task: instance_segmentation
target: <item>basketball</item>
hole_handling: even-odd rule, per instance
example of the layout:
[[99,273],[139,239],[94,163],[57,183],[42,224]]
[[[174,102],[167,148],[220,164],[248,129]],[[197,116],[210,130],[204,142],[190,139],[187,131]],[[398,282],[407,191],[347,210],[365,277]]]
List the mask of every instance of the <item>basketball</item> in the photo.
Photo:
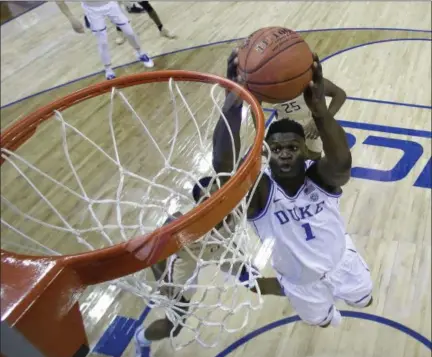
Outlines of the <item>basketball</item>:
[[238,56],[238,72],[245,82],[246,88],[251,92],[260,100],[269,103],[281,103],[298,97],[304,90],[312,78],[312,73],[313,55],[307,44],[298,33],[292,30],[281,27],[267,27],[259,30],[250,35],[243,43],[239,49]]

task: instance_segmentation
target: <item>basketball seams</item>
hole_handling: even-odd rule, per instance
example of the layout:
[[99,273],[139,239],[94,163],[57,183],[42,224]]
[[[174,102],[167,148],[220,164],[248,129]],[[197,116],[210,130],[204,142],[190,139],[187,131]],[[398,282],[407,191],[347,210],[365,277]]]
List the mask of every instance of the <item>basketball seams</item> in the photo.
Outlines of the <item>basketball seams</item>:
[[[256,38],[253,42],[249,44],[249,48],[245,57],[245,69],[242,69],[240,63],[238,65],[238,69],[240,69],[245,74],[254,73],[252,72],[248,72],[245,70],[247,67],[247,65],[250,53],[257,42],[269,32],[273,31],[276,27],[271,27],[266,30]],[[250,37],[253,37],[254,34],[260,31],[259,29],[252,34],[251,33]]]
[[[277,33],[282,34],[281,30],[289,30],[279,27],[269,27],[271,28],[261,29],[259,35],[255,37],[257,30],[248,37],[249,41],[243,44],[239,58],[238,73],[245,81],[245,87],[259,99],[271,103],[276,103],[281,101],[281,99],[293,98],[294,94],[301,94],[309,81],[312,77],[312,71],[309,72],[313,66],[313,57],[310,49],[308,45],[301,36],[294,31],[290,30],[294,35],[289,35],[284,38],[278,38],[274,39],[272,35]],[[268,42],[265,38],[269,38]]]
[[242,71],[246,74],[252,74],[256,72],[269,62],[274,58],[280,54],[293,47],[301,43],[305,43],[307,45],[303,39],[299,38],[298,37],[298,41],[293,43],[282,49],[276,53],[272,56],[268,58],[267,59],[265,62],[261,62],[252,70],[247,71],[243,70]]
[[263,83],[259,82],[252,82],[248,81],[248,85],[260,86],[273,85],[291,81],[296,79],[300,77],[306,73],[308,71],[312,69],[313,65],[313,62],[312,65],[307,68],[306,70],[299,74],[293,77],[288,78],[278,82],[267,82]]

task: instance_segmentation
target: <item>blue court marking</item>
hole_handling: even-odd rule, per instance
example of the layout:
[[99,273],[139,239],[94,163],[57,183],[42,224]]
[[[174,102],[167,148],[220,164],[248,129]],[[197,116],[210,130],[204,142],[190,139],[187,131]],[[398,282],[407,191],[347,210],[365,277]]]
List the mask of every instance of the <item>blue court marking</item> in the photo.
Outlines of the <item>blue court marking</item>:
[[[364,130],[395,134],[432,139],[432,132],[423,130],[405,128],[397,127],[368,123],[359,122],[355,122],[337,119],[338,122],[342,127],[349,128]],[[276,110],[269,108],[264,108],[264,110],[272,113],[265,124],[267,128],[273,119],[274,119]]]
[[[342,310],[344,311],[340,311],[342,316],[372,321],[384,325],[391,327],[406,334],[422,344],[431,351],[432,348],[432,342],[427,338],[415,331],[409,328],[404,325],[389,319],[379,316],[361,312]],[[239,339],[214,357],[225,357],[236,349],[258,336],[268,331],[281,326],[300,321],[299,315],[293,316],[276,321],[255,330]]]
[[46,3],[48,1],[43,1],[43,2],[34,6],[19,14],[13,17],[12,17],[0,25],[2,26],[12,21],[29,12],[30,11],[31,11]]
[[137,320],[121,316],[116,316],[92,350],[92,353],[102,354],[111,357],[121,357],[123,353],[132,339],[136,330],[144,321],[151,309],[147,306]]
[[[0,107],[0,110],[25,100],[50,91],[56,89],[60,88],[87,78],[103,73],[103,71],[99,71],[90,74],[41,91],[6,104]],[[164,56],[183,52],[207,47],[216,45],[229,43],[242,40],[244,38],[236,38],[234,39],[224,40],[190,47],[172,51],[153,56],[153,59]],[[402,39],[393,39],[383,40],[362,44],[341,50],[320,60],[323,62],[341,53],[357,48],[384,42],[401,41],[432,41],[430,38],[421,38],[419,39],[406,38]],[[414,104],[383,101],[376,99],[369,99],[371,102],[406,106],[411,107],[416,107],[420,105]],[[302,33],[325,31],[331,31],[332,29],[318,29],[314,30],[298,30]],[[133,61],[113,68],[114,70],[128,66],[140,62],[138,61]],[[368,99],[349,97],[350,100],[368,100]],[[373,30],[373,28],[359,28],[358,30]],[[429,32],[422,30],[414,30],[417,32]],[[387,29],[395,31],[399,29]],[[333,30],[344,30],[343,28]],[[385,30],[382,28],[377,28],[380,30]],[[430,106],[424,106],[430,109]],[[414,31],[412,30],[403,30],[406,31]],[[345,29],[349,30],[350,28]]]
[[432,106],[418,104],[414,104],[399,102],[390,101],[373,99],[361,98],[359,97],[347,96],[347,100],[360,101],[373,103],[384,104],[393,105],[410,107],[422,109],[432,109]]
[[371,45],[385,43],[390,42],[411,41],[425,41],[432,42],[432,39],[428,38],[398,38],[394,39],[387,39],[369,42],[357,45],[340,50],[336,52],[321,59],[321,62],[325,62],[325,61],[342,53],[355,49]]
[[344,120],[337,120],[341,126],[348,128],[352,128],[364,130],[377,131],[387,133],[397,134],[410,136],[421,137],[431,139],[432,137],[432,132],[428,131],[413,129],[388,126],[381,125],[368,123],[357,122],[353,122]]

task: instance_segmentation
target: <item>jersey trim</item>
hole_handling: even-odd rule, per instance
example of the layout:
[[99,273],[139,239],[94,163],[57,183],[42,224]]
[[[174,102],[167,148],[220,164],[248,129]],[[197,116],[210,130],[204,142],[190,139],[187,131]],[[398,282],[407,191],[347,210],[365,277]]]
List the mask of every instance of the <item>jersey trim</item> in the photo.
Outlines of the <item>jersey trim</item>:
[[279,192],[281,192],[284,196],[286,198],[290,200],[296,200],[300,194],[304,189],[305,188],[305,184],[302,185],[294,196],[290,196],[285,193],[281,186],[279,186],[275,181],[275,185],[277,185],[277,188]]
[[264,216],[266,214],[269,207],[272,199],[274,195],[275,185],[275,184],[271,178],[265,173],[263,174],[266,175],[268,177],[270,185],[270,191],[268,196],[267,197],[267,201],[265,207],[261,211],[256,213],[254,216],[250,217],[248,217],[248,221],[251,221],[258,220]]

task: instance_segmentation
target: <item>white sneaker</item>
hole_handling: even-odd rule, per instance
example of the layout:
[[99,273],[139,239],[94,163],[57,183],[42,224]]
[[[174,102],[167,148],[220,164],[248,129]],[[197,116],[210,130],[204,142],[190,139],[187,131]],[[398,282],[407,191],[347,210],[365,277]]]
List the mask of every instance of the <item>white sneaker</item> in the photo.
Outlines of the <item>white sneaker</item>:
[[150,68],[154,67],[154,63],[152,59],[145,53],[143,51],[138,57],[139,61],[141,61],[143,63],[145,67]]
[[333,317],[330,324],[331,326],[336,327],[340,325],[342,321],[342,317],[339,311],[334,306]]
[[124,34],[122,32],[118,32],[118,33],[117,37],[115,41],[117,45],[122,45],[125,41],[126,40]]
[[116,78],[116,76],[113,70],[111,69],[106,69],[105,72],[105,76],[107,80],[111,80]]
[[175,39],[176,37],[176,35],[175,35],[165,28],[161,28],[163,29],[160,32],[161,36],[171,39]]
[[151,351],[150,347],[151,345],[151,341],[146,340],[144,336],[144,330],[145,332],[144,326],[141,325],[136,331],[134,336],[135,350],[135,356],[138,357],[151,357]]

